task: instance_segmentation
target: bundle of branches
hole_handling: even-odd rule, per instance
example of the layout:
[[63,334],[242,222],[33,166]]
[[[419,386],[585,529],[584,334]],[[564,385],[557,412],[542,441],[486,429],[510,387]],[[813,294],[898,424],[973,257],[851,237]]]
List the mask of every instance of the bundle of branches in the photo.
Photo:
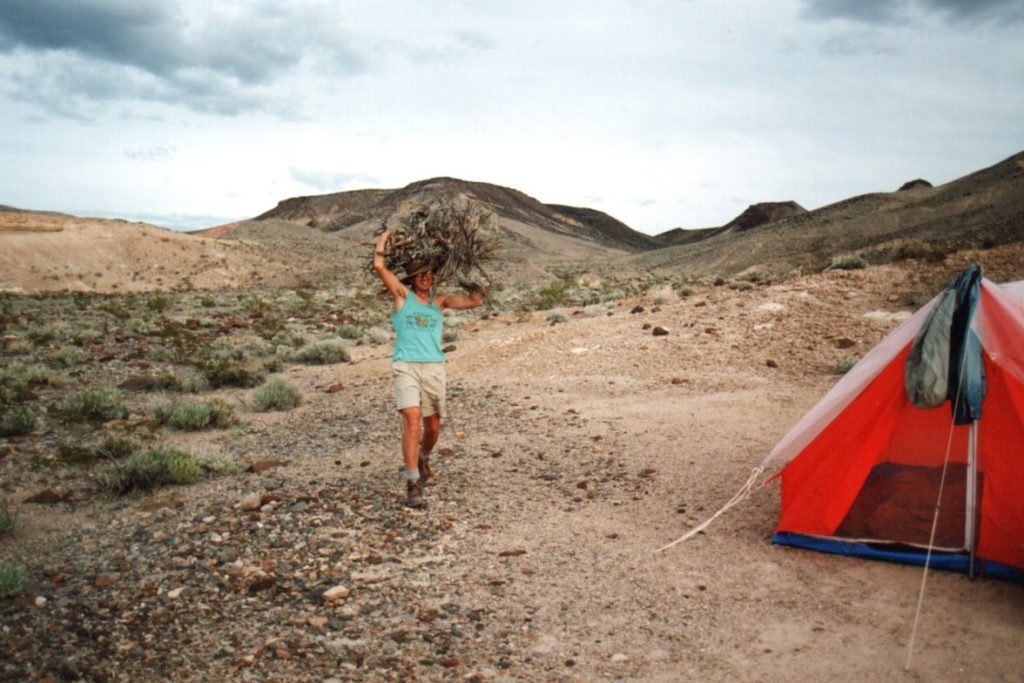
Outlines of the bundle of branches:
[[[390,225],[384,221],[378,234],[387,228],[390,232],[385,262],[389,270],[404,278],[425,264],[429,264],[438,285],[452,279],[466,289],[488,291],[493,284],[481,265],[492,257],[498,246],[496,220],[492,212],[461,196],[442,199],[402,215]],[[483,279],[483,284],[477,282],[476,278]]]

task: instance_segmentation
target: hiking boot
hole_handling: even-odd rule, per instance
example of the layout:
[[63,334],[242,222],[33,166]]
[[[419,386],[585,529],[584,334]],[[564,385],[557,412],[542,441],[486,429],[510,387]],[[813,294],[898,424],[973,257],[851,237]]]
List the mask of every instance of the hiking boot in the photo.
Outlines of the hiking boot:
[[423,499],[421,485],[419,481],[409,481],[407,484],[407,491],[406,506],[412,508],[423,508],[426,504]]
[[433,477],[429,463],[429,456],[425,454],[420,454],[418,462],[418,467],[420,478],[420,482],[425,485]]

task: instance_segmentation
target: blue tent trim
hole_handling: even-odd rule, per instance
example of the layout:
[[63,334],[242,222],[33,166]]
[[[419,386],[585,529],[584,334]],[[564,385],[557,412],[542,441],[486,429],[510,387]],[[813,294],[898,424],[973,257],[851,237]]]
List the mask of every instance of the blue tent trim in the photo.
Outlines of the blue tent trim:
[[[873,546],[860,542],[818,537],[788,532],[774,533],[772,543],[808,549],[823,552],[919,566],[923,566],[926,558],[925,552],[908,548],[904,546],[887,549]],[[975,563],[976,574],[1024,584],[1024,571],[1004,564],[976,558]],[[968,574],[970,559],[966,553],[933,552],[929,562],[931,568]]]

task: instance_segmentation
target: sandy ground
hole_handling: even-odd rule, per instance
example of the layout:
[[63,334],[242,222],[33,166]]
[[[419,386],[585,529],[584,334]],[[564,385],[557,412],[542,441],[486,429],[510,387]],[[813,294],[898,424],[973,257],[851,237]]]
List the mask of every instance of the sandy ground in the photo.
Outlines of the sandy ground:
[[[861,355],[909,313],[901,300],[919,284],[902,270],[875,268],[864,271],[831,273],[747,291],[703,287],[683,300],[663,290],[636,300],[565,312],[568,322],[551,325],[540,312],[527,319],[508,312],[465,324],[449,357],[452,412],[439,442],[438,481],[427,489],[427,511],[402,511],[397,468],[398,419],[391,419],[387,348],[358,347],[352,364],[288,370],[309,396],[304,406],[287,414],[249,415],[247,431],[180,438],[212,441],[222,450],[249,460],[287,456],[277,480],[285,491],[302,490],[345,472],[349,482],[385,490],[386,506],[412,525],[441,520],[448,530],[429,541],[429,552],[448,557],[443,569],[408,574],[419,592],[483,611],[487,623],[446,662],[408,656],[407,669],[343,667],[329,654],[217,665],[204,675],[249,680],[792,681],[796,680],[1019,681],[1023,670],[1024,589],[1016,585],[937,572],[929,574],[911,668],[904,669],[923,572],[917,568],[825,555],[770,544],[779,504],[777,483],[761,489],[694,539],[662,553],[654,551],[703,520],[727,501],[792,423],[838,379],[832,368],[845,356]],[[25,510],[29,516],[20,540],[52,564],[60,563],[60,530],[87,523],[115,530],[150,521],[145,499],[70,512]],[[209,482],[172,493],[187,519],[215,501],[241,496],[261,483],[239,479]],[[271,627],[257,599],[231,626],[260,634]],[[197,622],[197,641],[229,627],[218,620]],[[171,678],[203,678],[181,667],[160,673]],[[663,326],[669,334],[655,337],[644,325]]]

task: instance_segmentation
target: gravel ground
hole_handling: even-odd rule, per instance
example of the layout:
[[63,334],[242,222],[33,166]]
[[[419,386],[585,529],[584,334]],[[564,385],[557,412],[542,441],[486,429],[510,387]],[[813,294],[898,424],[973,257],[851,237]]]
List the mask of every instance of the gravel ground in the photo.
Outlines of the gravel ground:
[[[707,287],[684,299],[657,296],[567,313],[566,324],[502,314],[466,325],[449,357],[450,411],[434,462],[439,476],[427,489],[427,510],[406,510],[398,470],[399,421],[392,408],[386,348],[359,347],[352,364],[287,370],[308,394],[304,406],[284,414],[246,414],[240,428],[174,437],[257,466],[261,470],[114,501],[81,494],[51,506],[17,504],[25,524],[0,544],[3,562],[24,568],[34,582],[31,594],[0,603],[0,676],[6,680],[477,680],[481,681],[702,680],[1019,680],[1024,658],[1019,648],[1024,598],[1020,586],[931,573],[912,668],[903,671],[922,572],[918,569],[806,552],[769,544],[778,508],[777,485],[766,486],[691,541],[659,554],[654,551],[709,516],[732,495],[785,431],[838,378],[832,369],[843,357],[863,354],[908,313],[902,299],[920,283],[904,270],[874,268],[821,275],[746,291]],[[25,481],[13,499],[22,502],[39,482]]]

